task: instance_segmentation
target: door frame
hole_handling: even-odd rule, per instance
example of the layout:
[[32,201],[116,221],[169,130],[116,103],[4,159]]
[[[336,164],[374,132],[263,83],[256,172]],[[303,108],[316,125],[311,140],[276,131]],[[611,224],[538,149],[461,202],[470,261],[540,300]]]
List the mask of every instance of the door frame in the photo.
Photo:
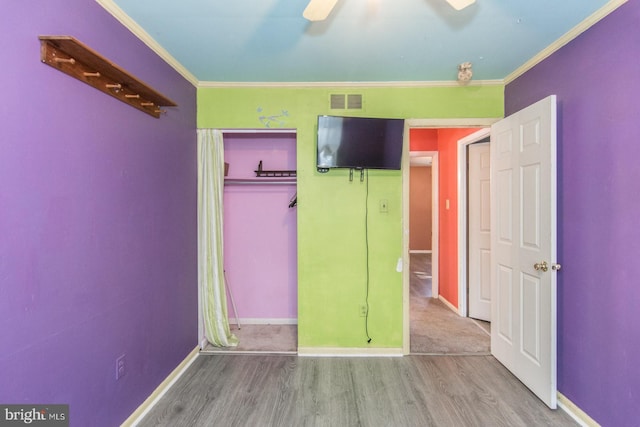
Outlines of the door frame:
[[467,279],[468,267],[468,240],[467,236],[468,220],[468,211],[467,200],[468,186],[467,159],[468,161],[467,147],[472,144],[478,142],[491,135],[491,128],[487,127],[482,129],[459,140],[457,152],[458,160],[458,184],[457,188],[458,196],[458,295],[458,314],[463,317],[468,317],[468,298],[467,287],[468,283]]
[[[409,156],[410,130],[412,128],[489,128],[494,123],[503,118],[500,117],[496,118],[460,118],[406,119],[405,123],[402,160],[402,259],[403,307],[403,354],[407,355],[410,354],[410,289],[409,254],[409,166],[410,160]],[[439,228],[439,222],[436,226],[437,231]]]

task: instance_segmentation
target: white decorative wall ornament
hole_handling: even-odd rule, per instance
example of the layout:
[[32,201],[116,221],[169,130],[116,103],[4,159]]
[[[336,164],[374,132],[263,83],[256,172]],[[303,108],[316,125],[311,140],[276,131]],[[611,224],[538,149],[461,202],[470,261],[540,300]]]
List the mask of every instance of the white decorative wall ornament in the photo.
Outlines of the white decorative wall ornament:
[[455,9],[459,11],[469,6],[474,3],[475,3],[475,0],[447,0],[448,3]]

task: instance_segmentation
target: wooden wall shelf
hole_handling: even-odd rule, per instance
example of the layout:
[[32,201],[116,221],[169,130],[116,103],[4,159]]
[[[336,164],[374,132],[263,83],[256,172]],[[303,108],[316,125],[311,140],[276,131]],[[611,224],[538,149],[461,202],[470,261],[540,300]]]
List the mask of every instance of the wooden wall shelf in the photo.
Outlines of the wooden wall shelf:
[[160,107],[167,106],[176,106],[177,104],[156,91],[152,88],[126,71],[94,51],[71,36],[39,36],[41,43],[41,61],[137,109],[157,118],[164,112]]

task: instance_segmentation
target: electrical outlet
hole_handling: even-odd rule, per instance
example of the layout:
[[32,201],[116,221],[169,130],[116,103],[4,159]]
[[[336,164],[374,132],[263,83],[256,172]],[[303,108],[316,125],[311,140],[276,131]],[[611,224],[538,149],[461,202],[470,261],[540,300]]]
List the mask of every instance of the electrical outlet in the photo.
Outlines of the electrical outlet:
[[367,315],[368,309],[366,304],[363,304],[359,305],[359,313],[360,317],[366,317]]
[[118,380],[122,378],[126,373],[126,361],[125,354],[122,355],[116,359],[116,372],[115,376],[116,380]]
[[379,209],[381,213],[388,213],[388,200],[384,199],[381,199],[379,203]]

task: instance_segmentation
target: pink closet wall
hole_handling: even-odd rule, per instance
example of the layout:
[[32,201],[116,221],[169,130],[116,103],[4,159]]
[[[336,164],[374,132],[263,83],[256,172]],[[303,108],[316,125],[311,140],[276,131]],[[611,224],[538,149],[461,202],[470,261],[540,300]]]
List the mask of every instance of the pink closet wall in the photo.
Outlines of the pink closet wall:
[[[297,320],[297,275],[296,208],[288,208],[289,202],[296,192],[296,185],[262,185],[224,186],[224,258],[227,277],[241,320],[258,323],[288,323]],[[259,161],[263,160],[263,170],[296,170],[296,135],[289,133],[224,133],[225,160],[229,165],[228,178],[254,178]],[[229,301],[229,315],[231,322],[235,322],[235,314]]]

